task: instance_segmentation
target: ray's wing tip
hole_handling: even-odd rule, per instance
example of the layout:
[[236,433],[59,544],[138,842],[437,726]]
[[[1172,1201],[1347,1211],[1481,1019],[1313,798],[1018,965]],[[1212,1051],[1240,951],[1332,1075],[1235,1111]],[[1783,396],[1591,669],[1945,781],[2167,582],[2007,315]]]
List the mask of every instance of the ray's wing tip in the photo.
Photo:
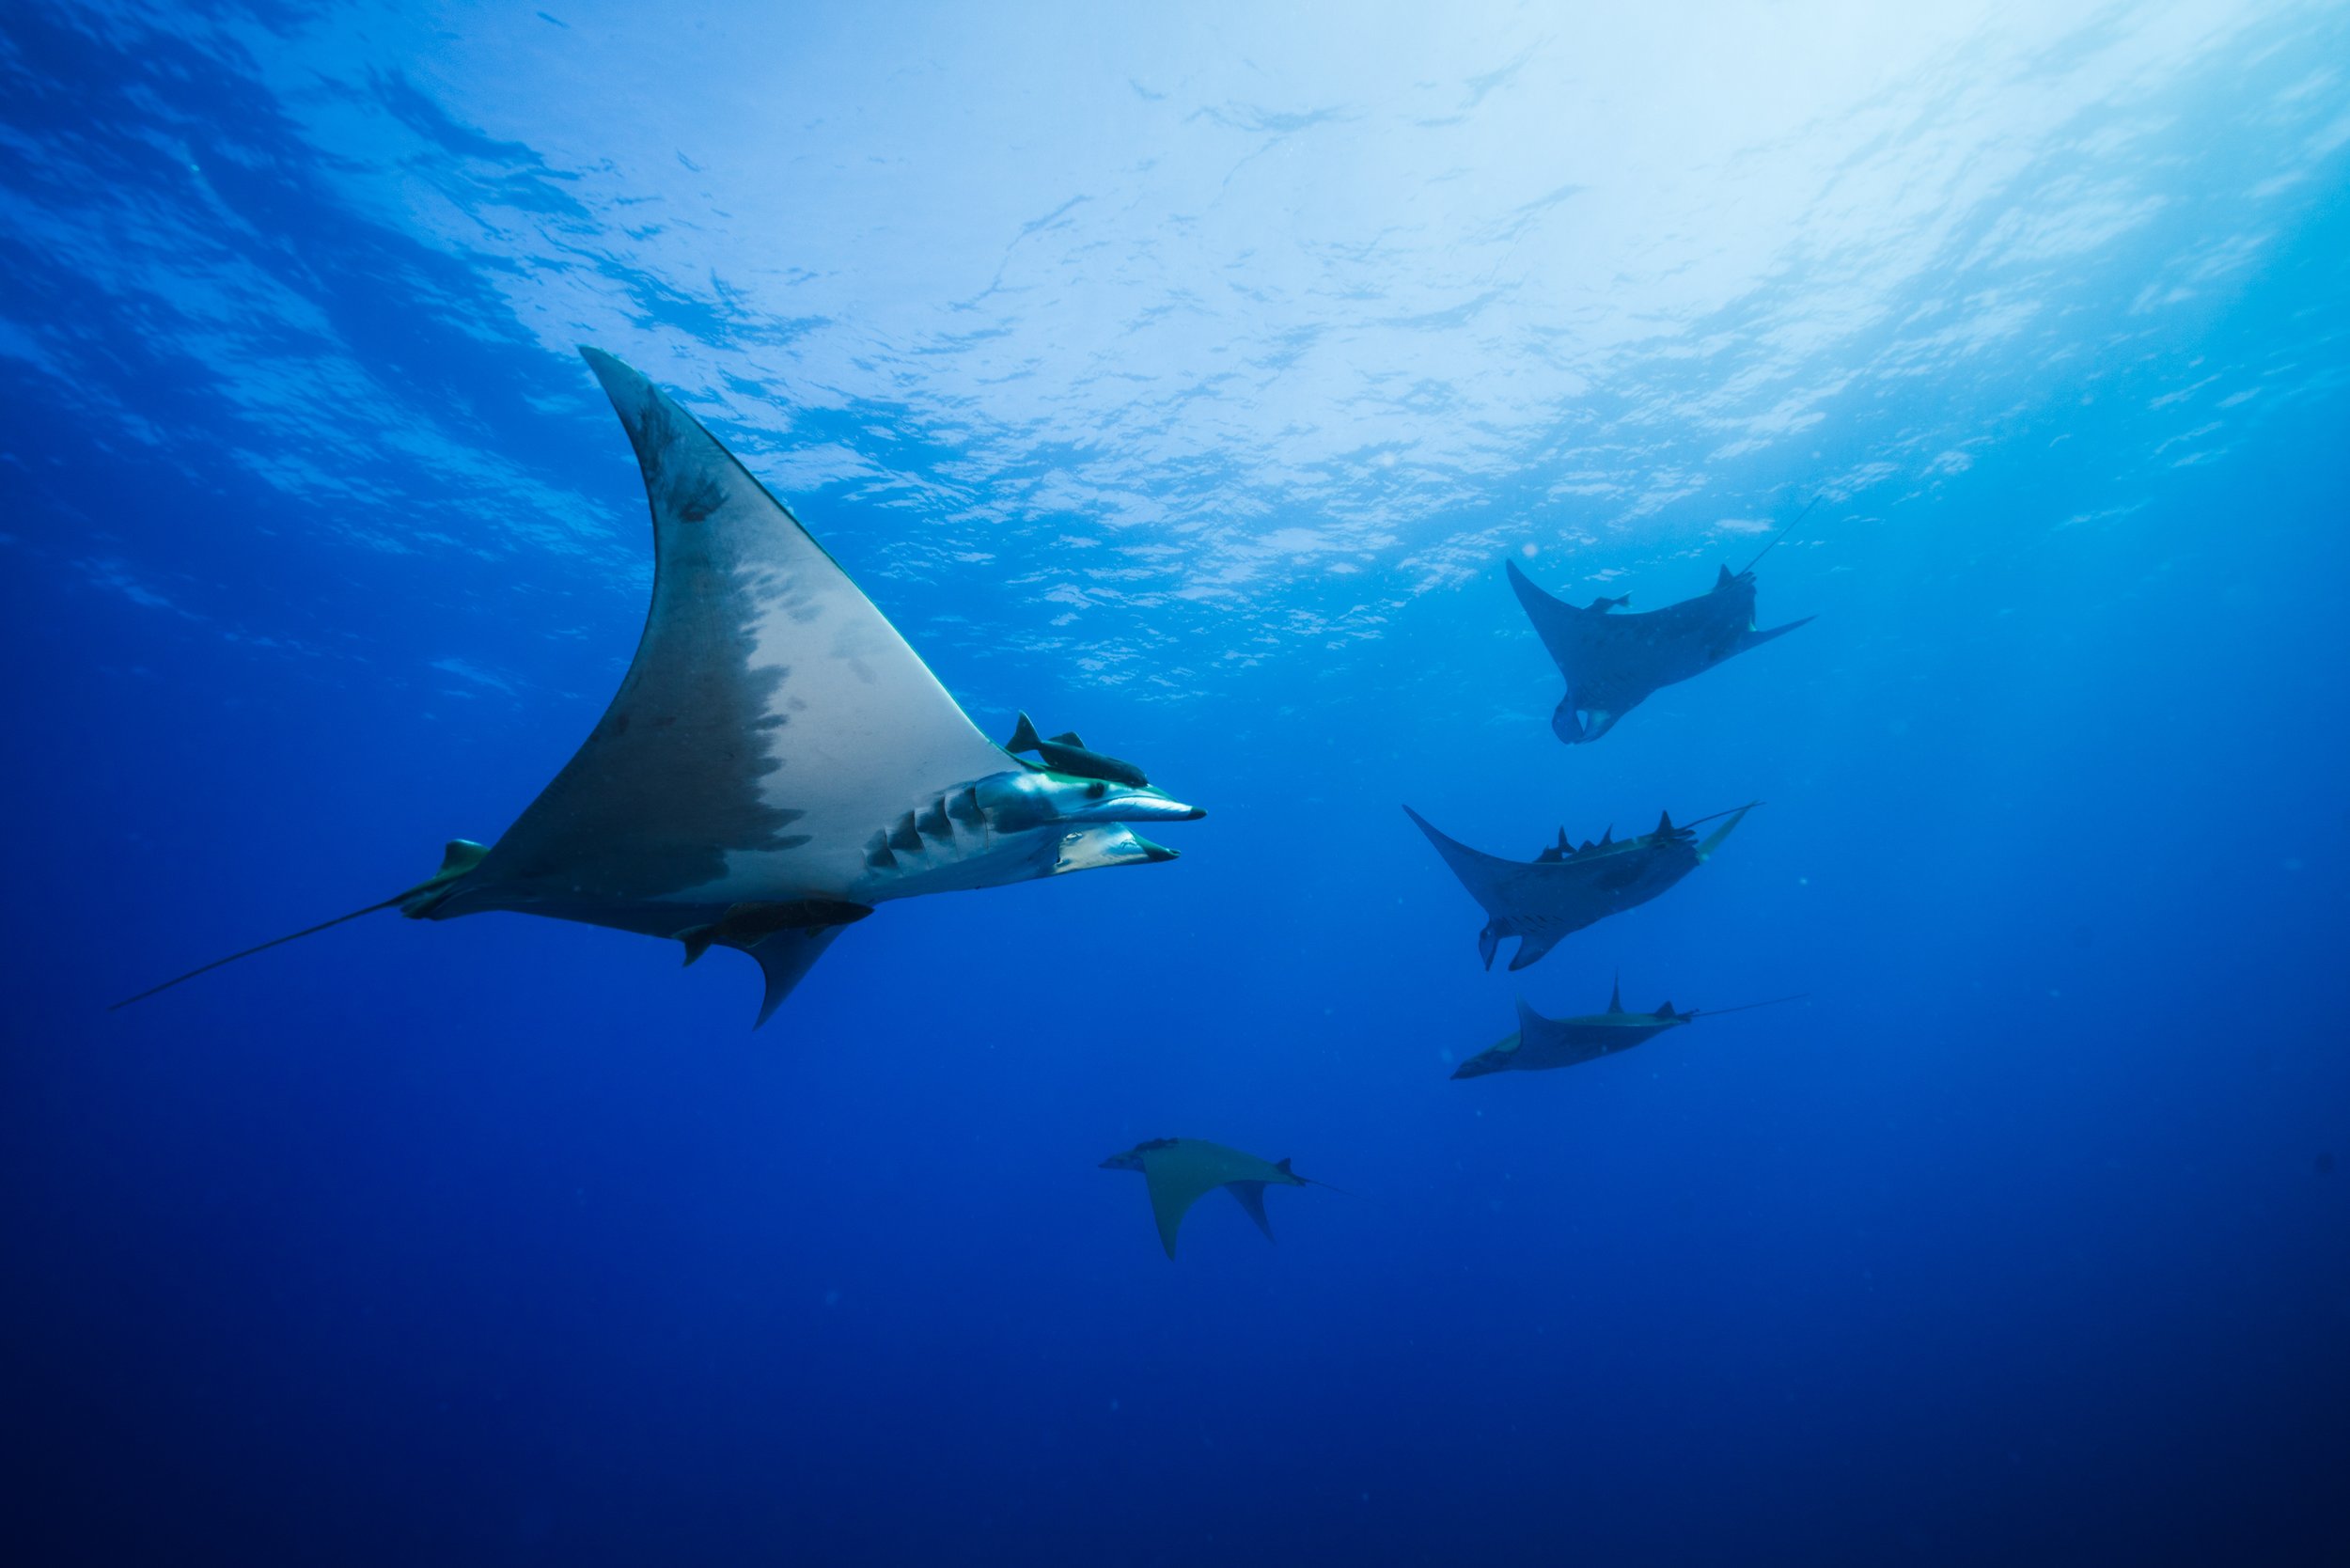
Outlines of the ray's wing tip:
[[624,391],[640,397],[653,389],[650,379],[619,357],[592,344],[575,344],[576,351],[607,393],[617,401]]
[[1505,575],[1522,607],[1531,614],[1539,610],[1567,607],[1565,602],[1543,588],[1520,567],[1515,558],[1505,557]]
[[1448,836],[1438,829],[1408,805],[1403,805],[1402,808],[1407,817],[1422,833],[1425,838],[1441,852],[1449,839]]

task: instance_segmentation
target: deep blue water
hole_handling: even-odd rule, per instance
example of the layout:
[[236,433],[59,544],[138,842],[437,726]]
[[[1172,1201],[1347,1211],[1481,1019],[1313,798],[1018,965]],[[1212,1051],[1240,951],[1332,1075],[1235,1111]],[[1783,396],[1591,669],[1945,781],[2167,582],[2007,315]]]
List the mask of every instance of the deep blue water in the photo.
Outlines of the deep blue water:
[[[1081,11],[645,15],[11,6],[0,20],[0,521],[9,817],[0,1531],[37,1562],[2343,1561],[2350,1547],[2350,970],[2344,967],[2350,541],[2350,16],[2334,7],[1621,19],[1608,12],[1107,22]],[[626,353],[730,441],[858,578],[986,730],[1074,727],[1208,811],[1170,864],[896,903],[848,933],[764,1030],[749,964],[550,920],[369,918],[110,1015],[104,1004],[194,964],[415,882],[448,837],[494,838],[587,735],[629,659],[650,575],[640,479],[574,342]],[[1547,729],[1559,684],[1501,573],[1651,607],[1700,591],[1816,494],[1820,509],[1761,569],[1762,622],[1819,618],[1567,749]],[[1499,854],[1765,801],[1686,883],[1511,977],[1478,966],[1478,913],[1398,808]],[[1551,1015],[1598,1011],[1618,971],[1633,1006],[1809,995],[1568,1072],[1449,1080],[1528,1001]],[[1340,1185],[1271,1194],[1275,1247],[1220,1200],[1195,1211],[1171,1265],[1115,1152],[1165,1134],[1231,1142]]]

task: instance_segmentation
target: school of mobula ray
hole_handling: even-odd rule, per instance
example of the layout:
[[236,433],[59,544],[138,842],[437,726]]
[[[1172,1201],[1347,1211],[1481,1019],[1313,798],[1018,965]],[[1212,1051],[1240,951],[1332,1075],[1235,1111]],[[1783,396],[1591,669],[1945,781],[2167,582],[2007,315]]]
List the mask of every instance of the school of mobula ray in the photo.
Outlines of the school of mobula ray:
[[[114,1005],[121,1007],[239,959],[381,910],[437,921],[490,910],[534,914],[677,941],[690,965],[714,946],[744,952],[761,968],[763,1025],[841,932],[892,900],[1177,858],[1134,827],[1193,821],[1206,814],[1154,787],[1137,765],[1089,748],[1073,731],[1044,738],[1024,711],[1005,745],[988,742],[903,638],[793,515],[707,430],[639,372],[602,351],[582,349],[634,446],[651,512],[655,562],[651,604],[636,652],[612,702],[578,751],[495,842],[450,841],[434,874],[385,900],[205,964]],[[1551,727],[1570,745],[1597,741],[1646,698],[1807,623],[1755,630],[1755,570],[1722,571],[1709,593],[1645,614],[1622,614],[1628,595],[1574,608],[1538,588],[1511,562],[1507,577],[1568,685]],[[1478,944],[1488,969],[1503,938],[1515,938],[1510,971],[1535,964],[1567,935],[1662,895],[1714,855],[1752,805],[1676,827],[1668,812],[1650,834],[1572,842],[1564,831],[1530,863],[1507,860],[1466,847],[1404,808],[1489,917]],[[1316,1184],[1277,1162],[1196,1138],[1155,1138],[1101,1163],[1142,1172],[1166,1255],[1196,1200],[1221,1185],[1270,1238],[1264,1187]],[[1606,1014],[1549,1021],[1519,1001],[1520,1031],[1460,1066],[1454,1077],[1574,1065],[1649,1041],[1700,1012],[1625,1013],[1617,991]],[[1722,824],[1700,842],[1693,829],[1719,817]]]

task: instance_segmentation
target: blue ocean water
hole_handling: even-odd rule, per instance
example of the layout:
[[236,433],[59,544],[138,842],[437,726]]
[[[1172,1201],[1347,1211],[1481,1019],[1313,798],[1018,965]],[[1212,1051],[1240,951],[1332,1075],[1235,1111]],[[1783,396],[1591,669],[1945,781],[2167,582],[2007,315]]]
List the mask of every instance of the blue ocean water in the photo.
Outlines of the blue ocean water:
[[[0,529],[10,822],[0,1334],[9,1560],[44,1562],[2327,1562],[2350,1557],[2350,1061],[2343,1049],[2350,537],[2350,15],[2338,6],[1380,10],[688,8],[13,6],[0,15]],[[553,920],[359,921],[109,1014],[128,992],[419,880],[449,838],[494,839],[587,735],[629,662],[651,578],[642,483],[577,343],[619,353],[677,395],[804,517],[991,735],[1026,708],[1208,808],[1174,863],[895,903],[847,933],[763,1030],[750,964]],[[1566,748],[1548,729],[1560,683],[1502,576],[1650,608],[1700,592],[1818,498],[1760,571],[1762,622],[1818,618]],[[1477,963],[1478,911],[1398,808],[1501,855],[1765,802],[1687,882],[1511,976]],[[1450,1080],[1528,1002],[1551,1016],[1599,1011],[1617,974],[1633,1007],[1808,996],[1568,1071]],[[1170,1265],[1118,1150],[1169,1134],[1230,1142],[1343,1187],[1273,1191],[1269,1247],[1234,1204],[1201,1203]]]

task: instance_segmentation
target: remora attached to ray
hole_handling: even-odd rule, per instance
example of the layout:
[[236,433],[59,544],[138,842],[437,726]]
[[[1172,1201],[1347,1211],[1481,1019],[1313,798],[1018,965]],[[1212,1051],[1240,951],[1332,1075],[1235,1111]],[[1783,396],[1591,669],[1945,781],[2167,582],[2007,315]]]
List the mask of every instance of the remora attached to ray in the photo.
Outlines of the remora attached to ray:
[[1645,613],[1615,613],[1629,603],[1629,595],[1596,599],[1587,607],[1576,607],[1539,588],[1512,560],[1505,563],[1510,583],[1543,644],[1567,682],[1567,693],[1553,713],[1552,728],[1560,741],[1571,745],[1598,740],[1630,710],[1658,689],[1700,675],[1732,656],[1760,646],[1810,622],[1810,617],[1762,632],[1755,628],[1757,590],[1753,565],[1735,574],[1724,564],[1712,589],[1702,595]]
[[713,944],[749,952],[765,974],[762,1024],[843,927],[889,900],[1176,857],[1124,824],[1197,819],[1205,814],[1133,777],[1110,779],[1026,763],[990,742],[833,558],[711,433],[644,376],[609,354],[582,350],[634,444],[655,532],[655,587],[639,647],[617,696],[580,750],[493,847],[454,840],[433,878],[327,925],[389,907],[429,920],[502,909],[594,924],[683,942],[688,964]]
[[[1564,832],[1531,863],[1510,861],[1470,848],[1442,833],[1406,805],[1403,808],[1490,917],[1479,936],[1480,956],[1489,970],[1501,940],[1514,936],[1520,943],[1506,967],[1514,972],[1538,961],[1566,935],[1659,896],[1710,857],[1757,803],[1752,803],[1677,828],[1666,812],[1652,833],[1616,841],[1610,830],[1598,840],[1572,846]],[[1694,828],[1723,817],[1722,825],[1700,844]]]
[[1581,1064],[1640,1045],[1671,1029],[1687,1025],[1700,1016],[1725,1014],[1797,1000],[1801,996],[1787,996],[1728,1008],[1677,1011],[1668,1000],[1651,1012],[1637,1013],[1624,1011],[1619,983],[1613,989],[1606,1012],[1559,1019],[1544,1018],[1521,998],[1516,1004],[1520,1030],[1459,1065],[1450,1076],[1459,1080],[1508,1071],[1543,1071]]
[[1270,1242],[1273,1235],[1263,1205],[1263,1190],[1269,1184],[1299,1185],[1318,1184],[1292,1172],[1289,1158],[1270,1162],[1224,1145],[1198,1139],[1168,1137],[1148,1140],[1101,1162],[1101,1168],[1136,1171],[1144,1175],[1158,1232],[1168,1259],[1176,1257],[1177,1233],[1188,1210],[1198,1199],[1219,1186],[1228,1189]]

